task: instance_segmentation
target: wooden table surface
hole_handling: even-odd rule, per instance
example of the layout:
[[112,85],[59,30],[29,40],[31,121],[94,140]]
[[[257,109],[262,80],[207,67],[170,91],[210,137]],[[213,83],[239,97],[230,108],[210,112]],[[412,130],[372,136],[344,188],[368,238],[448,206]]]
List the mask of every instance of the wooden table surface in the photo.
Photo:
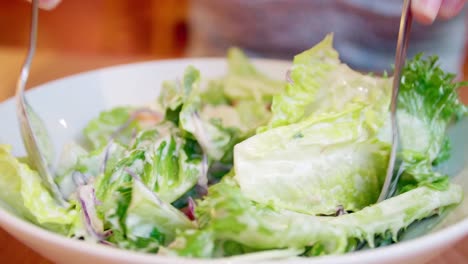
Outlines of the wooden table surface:
[[[142,57],[113,57],[70,54],[58,54],[53,52],[39,51],[36,55],[30,75],[29,87],[72,74],[107,66],[132,62],[155,59],[158,58]],[[23,59],[25,55],[23,50],[11,48],[0,48],[0,102],[10,97],[14,94],[14,89],[17,76]],[[17,240],[0,228],[0,255],[3,263],[36,263],[45,264],[51,262],[33,251]],[[428,262],[431,264],[456,263],[468,263],[468,236],[438,257]],[[463,89],[462,96],[464,102],[468,104],[468,89]],[[465,79],[468,79],[468,59],[464,66]]]

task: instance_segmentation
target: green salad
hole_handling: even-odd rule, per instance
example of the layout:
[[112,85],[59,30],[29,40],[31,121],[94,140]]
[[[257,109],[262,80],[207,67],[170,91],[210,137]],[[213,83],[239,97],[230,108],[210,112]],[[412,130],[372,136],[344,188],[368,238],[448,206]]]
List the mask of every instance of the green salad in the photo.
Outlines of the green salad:
[[408,61],[403,69],[397,112],[401,134],[400,177],[393,197],[377,204],[385,175],[391,145],[389,108],[392,78],[360,73],[340,62],[338,53],[333,47],[333,38],[330,34],[319,44],[295,56],[289,71],[275,79],[269,77],[256,68],[238,48],[230,49],[227,56],[228,70],[222,78],[207,80],[195,67],[188,67],[179,79],[164,82],[159,96],[151,106],[124,106],[106,110],[90,121],[83,131],[84,141],[66,145],[55,173],[55,182],[69,204],[66,208],[56,202],[26,158],[15,158],[7,145],[0,145],[0,198],[18,215],[39,226],[68,237],[125,249],[156,254],[202,258],[216,258],[261,252],[264,258],[308,257],[343,253],[395,243],[409,225],[452,208],[461,202],[463,194],[460,186],[450,183],[449,177],[434,170],[434,166],[448,159],[450,155],[450,142],[446,135],[446,129],[466,114],[468,109],[459,101],[457,91],[463,84],[454,82],[454,76],[441,70],[435,57],[416,56]]

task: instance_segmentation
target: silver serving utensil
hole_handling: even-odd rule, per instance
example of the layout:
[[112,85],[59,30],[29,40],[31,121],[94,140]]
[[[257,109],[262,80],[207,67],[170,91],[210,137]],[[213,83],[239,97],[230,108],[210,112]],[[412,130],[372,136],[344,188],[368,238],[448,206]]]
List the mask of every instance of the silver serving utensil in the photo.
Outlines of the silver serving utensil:
[[403,5],[396,50],[394,75],[392,91],[391,103],[390,107],[391,115],[392,143],[385,180],[379,197],[378,202],[382,201],[390,197],[394,193],[399,176],[402,172],[398,172],[394,177],[394,171],[396,160],[396,155],[398,147],[399,133],[396,113],[397,107],[398,96],[401,78],[401,71],[404,66],[412,21],[411,4],[411,0],[405,0]]
[[66,206],[67,204],[53,178],[51,170],[51,165],[53,158],[53,145],[46,128],[43,122],[28,103],[24,94],[25,86],[28,79],[31,63],[35,52],[37,35],[38,7],[38,0],[32,0],[32,6],[29,46],[27,56],[23,64],[20,75],[17,82],[16,91],[17,115],[23,141],[30,163],[38,172],[45,186],[47,187],[51,194],[61,205]]

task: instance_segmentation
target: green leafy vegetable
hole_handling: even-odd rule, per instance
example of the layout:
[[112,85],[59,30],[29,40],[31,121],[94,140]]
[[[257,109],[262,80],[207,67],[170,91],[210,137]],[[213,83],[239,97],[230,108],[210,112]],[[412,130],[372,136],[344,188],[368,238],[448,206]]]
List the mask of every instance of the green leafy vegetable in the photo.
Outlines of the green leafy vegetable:
[[193,144],[182,137],[179,129],[169,122],[164,122],[151,129],[145,130],[137,136],[135,149],[139,149],[145,153],[144,170],[141,175],[142,181],[164,201],[171,203],[180,197],[195,185],[202,176],[203,172],[201,154],[198,149],[191,149],[186,147],[187,144]]
[[77,217],[76,211],[72,208],[65,208],[59,205],[43,185],[41,179],[37,173],[29,168],[26,164],[21,163],[10,153],[11,147],[6,145],[0,145],[0,166],[1,170],[0,177],[0,186],[1,190],[0,195],[1,200],[15,213],[42,227],[66,235]]
[[230,48],[227,56],[228,66],[228,73],[224,80],[224,92],[229,99],[234,100],[254,100],[257,102],[270,102],[273,96],[282,92],[284,88],[284,83],[281,81],[274,80],[259,72],[240,49],[234,48]]
[[235,178],[239,184],[242,191],[246,196],[260,203],[271,203],[276,206],[310,214],[334,214],[338,206],[343,206],[345,210],[356,211],[375,202],[378,197],[387,166],[388,146],[380,141],[370,138],[369,133],[366,129],[361,107],[354,110],[337,114],[324,114],[296,124],[275,128],[247,139],[235,147]]
[[214,160],[220,160],[228,150],[230,139],[230,134],[220,127],[207,120],[202,119],[200,116],[203,106],[201,99],[199,84],[199,71],[192,67],[188,67],[185,72],[184,78],[184,82],[188,96],[182,107],[180,114],[180,127],[185,131],[191,134],[200,144],[209,157]]
[[389,146],[375,137],[386,120],[388,111],[390,79],[367,76],[351,70],[339,61],[337,53],[332,47],[332,37],[328,36],[325,40],[311,49],[296,56],[291,73],[292,82],[288,84],[285,92],[274,97],[272,108],[273,115],[268,126],[260,129],[258,134],[235,146],[235,177],[244,193],[250,198],[261,203],[272,203],[276,206],[311,214],[333,214],[338,206],[343,206],[347,210],[356,211],[375,202],[379,195],[386,169]]
[[[421,54],[408,61],[403,70],[397,112],[400,137],[397,172],[400,176],[394,197],[376,204],[386,172],[391,142],[390,116],[389,109],[392,78],[359,73],[342,64],[333,45],[333,35],[328,35],[322,42],[296,56],[284,82],[276,80],[259,71],[241,50],[234,48],[228,51],[226,75],[215,79],[203,79],[199,71],[192,66],[187,67],[181,78],[164,82],[156,106],[149,108],[118,107],[104,112],[90,121],[84,130],[85,147],[74,143],[66,146],[56,171],[55,181],[68,201],[69,208],[60,207],[43,185],[40,177],[24,163],[28,158],[13,158],[7,145],[0,145],[0,199],[5,207],[19,216],[47,229],[75,238],[142,252],[201,258],[229,257],[228,261],[278,259],[298,256],[307,257],[335,254],[388,245],[405,236],[405,229],[418,221],[449,210],[462,201],[462,188],[450,183],[448,176],[433,169],[448,159],[451,153],[451,144],[446,135],[447,127],[466,115],[467,109],[457,98],[457,89],[467,83],[455,83],[453,75],[442,72],[435,57],[423,58]],[[153,109],[164,112],[162,118]]]
[[[313,114],[342,112],[349,108],[353,108],[359,105],[372,105],[373,112],[368,113],[369,120],[373,116],[379,118],[378,114],[387,111],[390,100],[391,79],[374,77],[354,71],[340,62],[337,51],[333,49],[333,35],[328,35],[324,40],[312,48],[294,57],[293,65],[290,71],[290,81],[287,85],[285,91],[273,97],[272,111],[273,115],[267,127],[261,128],[260,131],[301,121]],[[380,123],[374,122],[370,125],[379,127]]]
[[224,182],[211,187],[208,197],[199,203],[197,215],[203,223],[201,232],[187,231],[171,246],[177,248],[180,241],[186,240],[191,242],[185,250],[194,249],[183,254],[194,256],[205,257],[210,255],[209,251],[212,247],[199,251],[205,245],[209,245],[211,240],[232,240],[244,245],[260,249],[288,248],[305,249],[309,246],[313,246],[316,253],[336,254],[345,252],[354,246],[357,241],[366,241],[373,248],[375,236],[384,235],[390,232],[394,240],[399,230],[403,229],[416,220],[433,215],[436,209],[459,203],[462,198],[461,187],[452,184],[446,191],[440,191],[425,187],[420,187],[404,194],[395,197],[357,212],[336,217],[318,216],[312,216],[274,208],[252,202],[244,196],[239,188],[232,184]]
[[[407,62],[403,70],[398,101],[398,108],[397,115],[401,138],[401,152],[399,156],[403,163],[405,170],[398,185],[398,192],[403,192],[421,185],[426,185],[438,188],[448,187],[448,176],[433,171],[433,165],[449,158],[450,143],[446,135],[446,131],[451,122],[466,115],[466,107],[459,101],[457,90],[465,83],[458,83],[454,81],[455,76],[444,72],[439,66],[437,57],[424,58],[419,54]],[[390,142],[390,121],[388,120],[379,132],[379,137],[382,141]]]
[[205,104],[214,106],[225,105],[229,105],[232,103],[231,102],[227,97],[224,90],[224,86],[222,78],[221,80],[215,79],[217,80],[213,80],[209,81],[206,87],[201,93],[201,99]]
[[65,197],[70,197],[75,191],[78,186],[92,180],[103,173],[110,173],[110,172],[118,162],[118,161],[124,157],[126,149],[118,143],[113,143],[99,149],[95,150],[89,153],[80,146],[75,144],[71,144],[65,147],[63,153],[65,153],[60,161],[59,169],[57,171],[55,180]]
[[118,107],[108,111],[104,111],[96,118],[90,121],[84,130],[84,135],[90,144],[92,149],[99,149],[107,145],[112,137],[118,142],[124,145],[128,145],[132,137],[132,134],[140,129],[138,122],[130,119],[132,111],[132,108],[126,107]]
[[160,236],[159,242],[164,245],[166,241],[173,241],[177,229],[181,230],[195,227],[184,214],[169,204],[163,201],[157,196],[149,190],[138,180],[134,180],[133,183],[131,204],[128,206],[126,214],[126,231],[133,236],[146,238],[154,236],[156,231],[164,235],[163,239],[161,234]]
[[98,184],[97,197],[102,203],[98,208],[105,222],[106,227],[114,231],[108,240],[125,248],[129,248],[141,251],[153,252],[157,250],[160,246],[170,242],[174,237],[176,230],[193,227],[192,223],[184,215],[171,205],[160,198],[147,187],[139,179],[133,178],[143,174],[144,152],[135,150],[130,156],[120,162],[118,169],[109,177],[103,177]]

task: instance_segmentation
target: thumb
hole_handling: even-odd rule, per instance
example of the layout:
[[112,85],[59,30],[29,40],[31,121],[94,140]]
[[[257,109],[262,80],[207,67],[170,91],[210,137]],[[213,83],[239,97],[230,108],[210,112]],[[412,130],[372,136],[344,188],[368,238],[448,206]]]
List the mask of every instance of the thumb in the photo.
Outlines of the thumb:
[[464,5],[467,1],[465,0],[443,0],[439,13],[439,17],[446,19],[448,19],[456,16],[463,9]]
[[413,0],[411,3],[411,9],[413,13],[415,20],[423,24],[429,24],[433,23],[437,16],[441,7],[443,0]]

